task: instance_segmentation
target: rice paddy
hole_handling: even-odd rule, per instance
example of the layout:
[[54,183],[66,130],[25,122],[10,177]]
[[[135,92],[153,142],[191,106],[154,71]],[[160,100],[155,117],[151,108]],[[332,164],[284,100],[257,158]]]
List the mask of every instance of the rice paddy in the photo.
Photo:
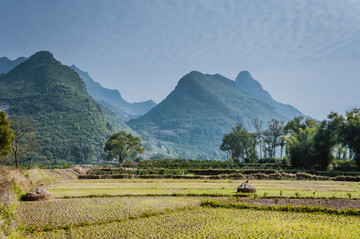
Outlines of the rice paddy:
[[130,220],[100,225],[71,228],[68,230],[57,230],[49,232],[36,233],[30,236],[32,238],[360,238],[360,217],[353,217],[339,216],[304,213],[296,213],[282,212],[227,209],[200,209],[196,210],[179,212],[147,218],[143,218],[136,220]]
[[[52,187],[47,188],[57,197],[97,195],[146,195],[150,194],[159,195],[170,195],[174,193],[181,194],[196,194],[200,195],[206,193],[210,193],[225,195],[232,195],[236,192],[236,188],[244,181],[222,180],[190,180],[168,179],[110,179],[100,180],[94,179],[84,179],[56,184]],[[295,196],[297,192],[301,196],[330,197],[334,196],[338,198],[348,198],[348,193],[352,194],[352,198],[360,198],[360,182],[322,181],[312,181],[298,180],[294,181],[280,180],[251,180],[251,182],[258,190],[259,195],[278,196]]]
[[[89,180],[68,180],[46,187],[57,198],[51,201],[29,202],[21,202],[15,214],[15,225],[25,238],[360,238],[360,218],[357,213],[353,216],[332,214],[324,210],[316,212],[278,211],[271,209],[272,205],[282,205],[287,204],[291,197],[311,197],[326,207],[332,207],[337,200],[347,201],[347,205],[354,205],[358,208],[360,193],[360,182],[354,182],[314,181],[254,180],[249,181],[258,189],[257,197],[237,198],[232,198],[242,181],[224,180],[134,179],[119,179]],[[220,198],[211,197],[211,202],[236,202],[252,205],[265,202],[271,206],[264,210],[256,206],[228,208],[212,208],[203,203],[210,199],[203,194],[224,195]],[[301,203],[301,199],[292,199],[291,204]],[[268,201],[261,199],[264,195],[268,196]],[[276,196],[281,196],[279,202]]]

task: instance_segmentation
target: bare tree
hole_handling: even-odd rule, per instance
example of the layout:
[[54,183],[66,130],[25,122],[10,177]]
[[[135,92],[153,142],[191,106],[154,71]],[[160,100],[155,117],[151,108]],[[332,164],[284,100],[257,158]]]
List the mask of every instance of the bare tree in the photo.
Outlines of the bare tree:
[[264,133],[264,140],[266,143],[268,147],[267,148],[268,154],[270,158],[274,158],[275,156],[276,151],[276,147],[281,145],[281,137],[284,133],[284,121],[280,121],[273,119],[270,121],[268,121],[268,128]]
[[11,127],[14,132],[15,136],[15,138],[12,145],[12,153],[13,153],[16,166],[16,168],[18,168],[18,164],[20,157],[28,154],[32,151],[39,148],[40,144],[36,141],[35,136],[37,132],[35,129],[33,124],[30,119],[20,116],[14,115],[10,118],[11,122]]
[[258,119],[254,119],[253,121],[252,119],[252,123],[255,129],[255,134],[254,132],[257,141],[259,145],[259,157],[261,160],[262,156],[261,154],[262,152],[262,139],[263,135],[262,126],[263,122]]

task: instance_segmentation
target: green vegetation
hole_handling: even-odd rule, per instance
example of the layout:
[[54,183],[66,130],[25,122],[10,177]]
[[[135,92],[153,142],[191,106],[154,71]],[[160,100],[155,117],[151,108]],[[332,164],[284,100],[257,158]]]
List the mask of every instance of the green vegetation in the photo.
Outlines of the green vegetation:
[[6,113],[2,111],[0,111],[0,156],[7,156],[11,151],[12,147],[12,142],[14,138],[14,133],[11,129],[10,126],[10,122],[6,117]]
[[70,68],[61,64],[48,52],[38,52],[29,59],[16,67],[6,74],[0,76],[0,105],[8,107],[9,116],[16,115],[28,118],[32,120],[37,131],[36,140],[41,143],[42,148],[35,151],[29,159],[23,158],[25,162],[29,160],[38,161],[47,164],[65,159],[72,162],[79,163],[90,162],[103,157],[103,146],[107,135],[112,132],[122,130],[131,131],[124,123],[118,120],[114,114],[104,107],[94,102],[88,94],[84,83],[77,74]]
[[247,94],[235,85],[235,82],[220,75],[206,75],[199,72],[191,72],[183,77],[178,83],[174,91],[169,94],[168,97],[146,114],[136,119],[130,120],[128,123],[133,129],[143,135],[150,135],[159,141],[160,146],[166,147],[170,153],[175,157],[179,155],[184,158],[209,159],[217,158],[224,159],[225,155],[218,148],[222,141],[222,136],[228,131],[237,123],[241,124],[245,128],[249,130],[253,129],[252,120],[256,118],[265,122],[275,118],[279,120],[290,120],[290,119],[278,113],[275,108],[262,101],[255,99]]
[[[174,195],[179,195],[220,196],[224,195],[231,196],[237,195],[236,189],[244,180],[233,180],[230,182],[227,180],[208,180],[186,179],[83,179],[69,182],[63,182],[56,184],[56,187],[51,187],[47,189],[56,197],[88,196],[93,195],[99,196],[106,195]],[[334,195],[338,198],[348,198],[348,193],[351,193],[352,198],[360,198],[360,186],[358,182],[317,181],[294,180],[251,180],[251,184],[256,187],[260,196],[266,192],[268,197],[279,197],[279,191],[282,190],[282,197],[295,197],[296,191],[303,197],[313,197],[313,192],[316,191],[316,198],[330,197]]]
[[223,141],[220,147],[220,150],[225,151],[229,151],[231,154],[231,158],[234,159],[238,159],[239,157],[243,159],[244,159],[245,164],[246,163],[253,161],[251,160],[256,158],[256,138],[255,134],[250,133],[245,129],[243,129],[241,125],[237,124],[233,129],[231,133],[227,134],[224,135]]
[[[253,121],[255,133],[250,133],[237,124],[231,133],[225,134],[220,149],[230,153],[232,159],[238,161],[240,157],[245,163],[254,162],[261,162],[270,158],[270,160],[274,158],[276,153],[280,154],[279,160],[273,162],[279,167],[285,168],[290,166],[293,168],[310,169],[327,170],[332,162],[332,167],[339,165],[342,170],[355,170],[355,162],[360,168],[360,151],[359,147],[360,143],[359,138],[357,135],[360,131],[360,109],[354,109],[346,113],[346,118],[335,113],[331,113],[326,120],[319,122],[309,118],[305,120],[303,116],[296,117],[285,125],[281,122],[274,119],[268,122],[268,129],[261,130],[262,123],[258,120]],[[256,156],[263,154],[265,158],[260,159]],[[285,147],[285,157],[282,156]],[[258,154],[255,149],[259,149]]]
[[247,209],[273,211],[279,211],[294,212],[299,213],[297,212],[310,213],[324,213],[336,215],[343,215],[360,216],[360,209],[355,209],[347,208],[339,210],[339,209],[315,206],[293,206],[289,205],[281,206],[272,206],[256,205],[252,205],[244,203],[238,203],[228,202],[213,200],[206,200],[201,203],[201,206],[208,207],[219,208],[242,209]]
[[[228,180],[184,180],[164,179],[90,180],[68,179],[69,170],[36,170],[23,171],[25,178],[34,182],[34,173],[45,176],[56,175],[58,179],[63,178],[62,181],[54,181],[46,188],[56,196],[55,200],[32,202],[19,202],[16,211],[2,211],[2,226],[8,225],[5,236],[13,237],[42,238],[129,238],[137,237],[176,238],[197,237],[216,238],[220,235],[227,238],[249,235],[256,237],[280,235],[284,237],[300,236],[309,237],[339,237],[346,238],[356,237],[360,232],[358,227],[359,221],[359,184],[351,182],[313,181],[281,181],[251,180],[252,184],[258,188],[258,193],[252,197],[248,194],[235,193],[237,186],[244,181]],[[21,174],[14,174],[17,178],[21,178]],[[312,196],[316,190],[316,199]],[[278,196],[280,189],[282,196]]]
[[75,237],[79,235],[88,238],[356,238],[360,236],[360,231],[358,227],[360,221],[359,217],[349,217],[338,215],[325,215],[309,213],[303,213],[295,214],[290,212],[265,211],[228,209],[216,208],[218,209],[203,209],[188,211],[177,212],[153,217],[99,225],[80,227],[73,227],[66,230],[59,230],[32,234],[31,238],[54,238]]
[[111,134],[105,145],[104,151],[107,156],[107,160],[111,160],[115,158],[119,159],[119,163],[121,166],[125,159],[132,158],[136,158],[139,153],[143,153],[145,150],[142,146],[141,142],[141,138],[137,136],[134,136],[123,131],[121,131],[118,133]]
[[108,223],[114,221],[119,221],[131,218],[136,218],[161,214],[165,212],[198,207],[203,199],[195,197],[175,197],[110,197],[104,197],[102,198],[90,198],[72,199],[37,202],[23,202],[18,210],[16,214],[17,225],[27,231],[40,231],[44,230],[64,228],[102,223]]

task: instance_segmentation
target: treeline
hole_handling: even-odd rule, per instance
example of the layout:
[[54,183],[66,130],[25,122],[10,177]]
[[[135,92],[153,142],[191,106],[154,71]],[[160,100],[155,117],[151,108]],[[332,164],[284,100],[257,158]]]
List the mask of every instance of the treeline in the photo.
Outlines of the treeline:
[[224,135],[220,149],[228,153],[228,158],[236,162],[241,160],[246,163],[254,163],[268,159],[279,158],[280,160],[271,161],[281,164],[286,164],[294,168],[315,169],[327,170],[331,163],[343,165],[347,166],[343,168],[360,167],[360,108],[355,108],[349,111],[343,116],[336,113],[330,113],[327,119],[322,121],[317,121],[313,119],[300,116],[293,119],[285,124],[283,121],[273,120],[267,122],[267,129],[263,129],[263,122],[256,120],[253,121],[254,132],[250,132],[238,124],[234,127],[230,133]]
[[123,166],[124,167],[134,168],[141,169],[152,169],[156,168],[161,169],[237,169],[246,165],[242,164],[243,163],[237,164],[230,160],[225,161],[217,160],[207,160],[185,159],[170,159],[166,158],[164,159],[151,159],[139,160],[135,162],[133,161],[126,161]]

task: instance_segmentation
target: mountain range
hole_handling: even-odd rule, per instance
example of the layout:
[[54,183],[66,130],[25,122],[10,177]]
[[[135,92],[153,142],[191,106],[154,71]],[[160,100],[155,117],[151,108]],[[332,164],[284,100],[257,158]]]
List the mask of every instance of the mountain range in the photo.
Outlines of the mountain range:
[[252,78],[248,72],[241,72],[238,76],[235,82],[218,74],[214,75],[204,74],[194,71],[181,78],[176,87],[169,95],[166,99],[161,102],[149,112],[139,118],[130,120],[127,124],[140,134],[146,132],[159,141],[169,149],[171,153],[180,157],[193,157],[206,159],[213,158],[224,158],[225,154],[218,149],[220,145],[224,134],[230,132],[232,127],[239,123],[249,130],[253,130],[252,120],[257,119],[266,123],[272,119],[287,121],[302,114],[294,108],[290,106],[281,104],[272,99],[269,93],[263,90],[260,84]]
[[[286,121],[303,114],[292,106],[277,102],[271,96],[247,71],[241,71],[234,81],[219,74],[211,75],[195,71],[189,73],[182,77],[173,91],[161,102],[157,105],[152,101],[136,103],[130,103],[123,99],[119,91],[106,89],[92,79],[87,72],[82,71],[73,65],[69,67],[61,64],[48,52],[39,52],[28,58],[22,58],[16,66],[15,61],[5,60],[0,65],[0,69],[9,69],[0,76],[0,110],[4,110],[11,114],[17,114],[29,117],[34,120],[39,131],[39,139],[44,143],[44,147],[39,153],[39,158],[51,160],[56,159],[64,159],[74,162],[85,162],[95,161],[101,158],[103,142],[109,133],[122,130],[141,136],[146,152],[145,156],[164,157],[194,158],[201,159],[225,158],[225,153],[219,150],[223,135],[229,132],[236,123],[240,123],[249,130],[253,130],[252,120],[259,119],[265,123],[273,119]],[[9,64],[13,64],[14,68],[10,71]]]
[[6,111],[10,117],[13,115],[18,115],[30,119],[37,130],[37,140],[41,143],[42,148],[36,152],[36,158],[46,161],[50,161],[66,159],[68,161],[79,163],[96,160],[101,153],[106,136],[110,133],[121,130],[132,131],[126,124],[118,119],[114,113],[94,101],[88,94],[84,83],[77,73],[73,71],[70,67],[63,65],[53,57],[51,53],[44,51],[37,53],[5,74],[0,76],[0,108]]
[[15,67],[23,62],[27,60],[28,59],[24,57],[20,57],[15,60],[10,60],[9,58],[5,57],[0,57],[0,74],[2,73],[4,74],[8,72]]
[[154,107],[157,104],[151,100],[143,102],[135,103],[130,103],[123,99],[119,91],[105,88],[99,83],[94,81],[89,75],[88,73],[81,70],[74,65],[70,66],[74,71],[78,73],[85,83],[88,92],[92,97],[96,101],[100,103],[108,108],[114,112],[121,120],[126,121],[130,119],[138,117],[146,113]]

